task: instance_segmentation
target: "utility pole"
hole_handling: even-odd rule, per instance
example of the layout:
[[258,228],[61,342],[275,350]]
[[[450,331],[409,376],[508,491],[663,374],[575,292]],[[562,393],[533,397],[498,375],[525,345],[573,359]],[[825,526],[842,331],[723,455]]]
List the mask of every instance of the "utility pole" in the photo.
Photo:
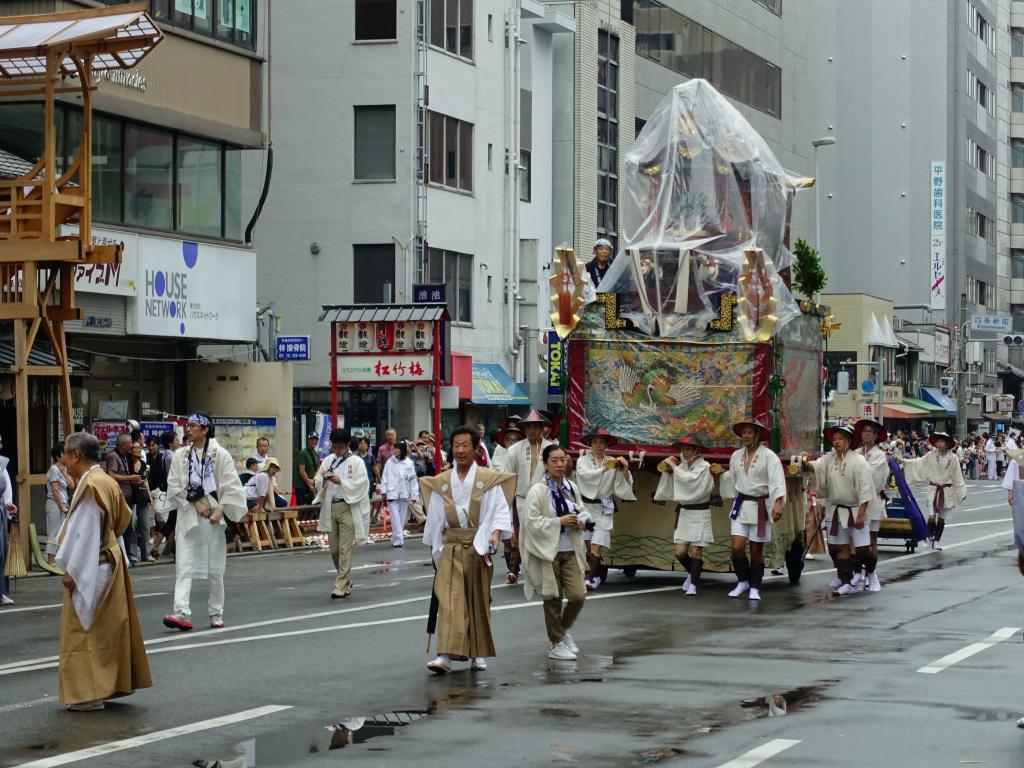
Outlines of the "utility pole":
[[967,415],[969,378],[967,356],[967,331],[968,323],[966,294],[961,293],[959,298],[960,302],[959,324],[957,330],[957,353],[958,363],[956,371],[958,380],[957,389],[957,406],[956,437],[958,441],[963,442],[967,436]]

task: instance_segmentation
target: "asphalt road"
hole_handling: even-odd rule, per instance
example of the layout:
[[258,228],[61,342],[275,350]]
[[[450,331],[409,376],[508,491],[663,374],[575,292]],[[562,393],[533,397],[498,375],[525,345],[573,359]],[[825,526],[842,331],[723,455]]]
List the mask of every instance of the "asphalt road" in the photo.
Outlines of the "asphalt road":
[[[1013,725],[1024,712],[1020,689],[1022,604],[1005,493],[985,481],[969,483],[970,497],[946,531],[944,551],[905,554],[902,548],[883,546],[880,593],[831,598],[825,563],[810,562],[799,587],[777,577],[767,583],[761,605],[726,598],[732,577],[711,574],[699,599],[682,597],[679,574],[616,575],[588,600],[574,632],[583,654],[576,665],[548,661],[540,605],[525,602],[521,589],[496,585],[494,622],[499,656],[485,673],[456,672],[442,678],[427,674],[424,623],[432,574],[424,547],[415,539],[401,552],[384,543],[357,549],[355,593],[349,601],[330,601],[330,556],[324,552],[279,553],[228,559],[226,629],[173,633],[159,623],[170,607],[174,568],[161,564],[132,571],[155,686],[93,713],[67,713],[55,698],[60,586],[55,578],[28,579],[17,586],[15,607],[0,610],[0,766],[185,766],[204,760],[225,766],[320,766],[345,761],[368,765],[555,765],[616,766],[673,764],[705,768],[768,766],[1020,766],[1024,760],[1024,732]],[[200,582],[193,594],[194,613],[202,618],[206,586]],[[770,717],[766,697],[785,702],[786,715]],[[341,721],[362,728],[349,735],[329,729]]]

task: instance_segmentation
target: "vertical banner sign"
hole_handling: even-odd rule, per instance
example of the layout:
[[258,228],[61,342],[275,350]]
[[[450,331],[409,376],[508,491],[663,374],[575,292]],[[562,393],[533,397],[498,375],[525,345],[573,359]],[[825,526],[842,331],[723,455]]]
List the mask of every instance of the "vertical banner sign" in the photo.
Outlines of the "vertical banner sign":
[[387,352],[393,350],[395,342],[395,323],[388,321],[376,323],[376,345],[378,350],[382,352]]
[[945,186],[946,182],[944,161],[932,161],[929,188],[930,194],[930,303],[933,310],[946,310],[946,276],[945,221]]
[[547,330],[547,361],[548,385],[547,389],[549,397],[558,397],[563,394],[562,381],[565,362],[565,342],[552,330]]

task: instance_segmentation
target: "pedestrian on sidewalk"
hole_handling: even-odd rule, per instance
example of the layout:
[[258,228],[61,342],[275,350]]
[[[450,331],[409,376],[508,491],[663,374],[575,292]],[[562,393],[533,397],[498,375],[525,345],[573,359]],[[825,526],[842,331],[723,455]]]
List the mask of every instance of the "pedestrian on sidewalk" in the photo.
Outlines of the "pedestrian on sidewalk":
[[452,660],[471,660],[471,671],[486,670],[486,657],[496,656],[490,625],[492,558],[497,551],[501,536],[511,534],[512,522],[509,502],[514,497],[515,476],[479,467],[474,460],[479,437],[469,426],[461,426],[452,432],[451,441],[456,467],[433,477],[423,477],[420,483],[428,514],[422,543],[430,547],[436,570],[434,593],[436,600],[437,657],[427,664],[428,669],[440,675],[449,671]]
[[105,460],[105,470],[119,485],[127,505],[133,512],[127,528],[119,533],[123,539],[130,565],[135,566],[138,562],[138,543],[135,532],[135,521],[136,488],[144,483],[141,476],[134,471],[134,458],[132,448],[133,444],[129,433],[120,433],[116,439],[115,448],[107,453]]
[[[10,596],[9,579],[4,574],[9,545],[9,527],[11,523],[18,521],[18,511],[13,502],[13,488],[7,468],[9,460],[6,456],[0,456],[0,605],[10,605],[15,603]],[[2,449],[2,439],[0,439],[0,449]]]
[[268,456],[261,470],[252,475],[243,486],[246,498],[247,509],[259,513],[265,513],[275,508],[275,500],[272,491],[275,476],[281,469],[279,462],[275,457]]
[[163,504],[164,520],[154,537],[154,557],[160,553],[161,545],[165,543],[164,555],[174,556],[174,534],[177,518],[177,510],[173,500],[167,492],[167,482],[173,460],[174,454],[180,447],[180,440],[175,431],[168,431],[161,434],[160,439],[160,462],[162,466],[162,476],[160,484],[164,498]]
[[135,487],[134,491],[136,530],[137,541],[139,548],[141,561],[150,562],[154,560],[150,552],[155,516],[148,484],[150,469],[144,458],[142,445],[138,442],[133,442],[131,447],[132,451],[132,470],[142,478],[143,482]]
[[306,447],[296,455],[293,483],[296,495],[296,501],[299,506],[303,506],[309,504],[315,496],[315,475],[321,459],[318,450],[320,435],[316,433],[308,433]]
[[318,495],[314,503],[319,503],[321,508],[317,531],[328,533],[330,549],[337,575],[331,595],[331,599],[344,599],[352,595],[351,562],[354,545],[367,543],[370,517],[369,483],[362,458],[351,451],[349,431],[336,427],[330,434],[332,452],[321,463],[316,475],[315,482]]
[[988,433],[984,433],[983,437],[985,441],[983,449],[987,468],[987,480],[998,480],[997,471],[997,450],[995,441]]
[[419,500],[419,488],[415,465],[409,454],[409,446],[407,440],[401,440],[396,447],[396,451],[384,465],[381,484],[383,494],[387,500],[390,515],[392,548],[400,548],[404,546],[404,530],[408,517],[408,509],[410,502]]
[[175,587],[173,613],[164,617],[163,624],[169,628],[187,631],[192,629],[190,599],[193,579],[209,579],[208,611],[211,628],[224,627],[224,576],[226,561],[225,517],[237,523],[247,512],[245,497],[232,457],[214,438],[215,429],[209,416],[200,412],[190,415],[186,428],[191,444],[175,452],[168,479],[168,494],[178,512],[176,532]]
[[65,523],[60,532],[56,562],[65,572],[62,578],[65,589],[61,621],[58,682],[60,699],[70,710],[98,710],[104,708],[104,700],[128,695],[152,684],[128,571],[127,555],[118,541],[118,531],[124,530],[132,514],[117,482],[97,467],[102,457],[99,443],[93,435],[79,431],[66,438],[64,456],[69,474],[79,481]]
[[[567,452],[556,443],[550,443],[542,450],[543,474],[541,480],[530,488],[520,514],[519,546],[525,579],[524,596],[530,601],[536,593],[542,597],[546,629],[549,642],[549,659],[572,661],[578,658],[579,648],[569,632],[582,609],[586,595],[584,580],[586,561],[582,532],[591,518],[584,508],[580,491],[566,476],[569,460]],[[563,597],[567,602],[563,609]]]
[[51,451],[52,463],[47,473],[47,484],[45,508],[46,512],[46,532],[47,536],[46,553],[48,564],[53,565],[55,561],[58,534],[68,511],[70,501],[69,490],[74,488],[74,482],[67,473],[63,461],[64,443],[58,443]]

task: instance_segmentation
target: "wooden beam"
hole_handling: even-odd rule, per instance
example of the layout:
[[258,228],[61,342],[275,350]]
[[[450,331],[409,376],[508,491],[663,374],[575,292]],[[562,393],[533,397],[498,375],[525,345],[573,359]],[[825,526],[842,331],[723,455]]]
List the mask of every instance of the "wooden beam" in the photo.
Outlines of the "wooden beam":
[[38,304],[29,304],[21,302],[15,303],[0,303],[0,320],[29,320],[40,316],[40,312]]
[[46,312],[46,316],[52,321],[78,321],[83,319],[83,310],[79,307],[66,307],[62,305],[49,305]]
[[27,369],[28,361],[28,348],[26,344],[26,321],[18,319],[13,322],[13,331],[15,366],[15,396],[18,474],[17,484],[19,507],[22,520],[31,521],[31,495],[28,481],[30,467],[29,378]]
[[0,240],[0,263],[37,262],[43,263],[52,262],[81,261],[83,256],[80,241],[74,240],[64,240],[53,242],[38,240]]
[[64,368],[59,365],[29,365],[26,370],[27,374],[31,376],[64,377]]

